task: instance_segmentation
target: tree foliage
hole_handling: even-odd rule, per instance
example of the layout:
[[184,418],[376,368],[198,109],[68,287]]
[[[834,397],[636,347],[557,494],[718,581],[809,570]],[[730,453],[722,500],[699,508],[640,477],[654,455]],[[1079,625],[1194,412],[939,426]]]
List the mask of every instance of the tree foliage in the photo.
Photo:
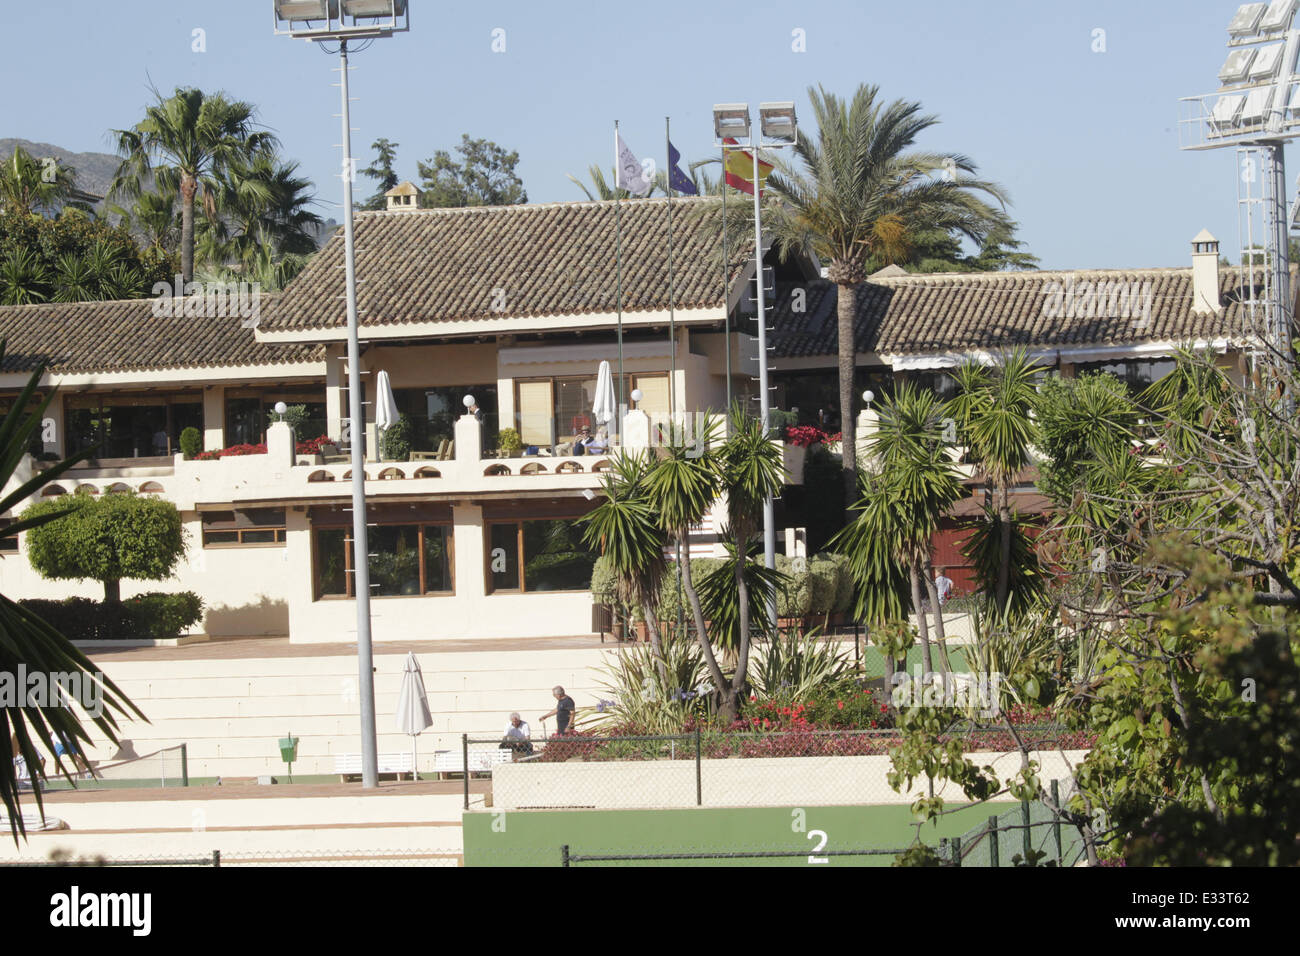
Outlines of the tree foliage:
[[69,495],[33,504],[22,514],[25,521],[51,514],[66,514],[61,521],[36,527],[27,537],[27,551],[33,568],[44,577],[56,579],[95,580],[104,584],[106,601],[120,601],[120,580],[162,580],[172,575],[186,548],[180,515],[172,502],[128,493],[101,496]]
[[462,141],[455,149],[461,158],[458,162],[446,150],[438,150],[431,159],[418,164],[418,173],[423,182],[420,201],[423,208],[514,205],[528,202],[521,178],[514,172],[520,158],[516,151],[509,151],[488,139],[471,139],[468,134],[462,134]]

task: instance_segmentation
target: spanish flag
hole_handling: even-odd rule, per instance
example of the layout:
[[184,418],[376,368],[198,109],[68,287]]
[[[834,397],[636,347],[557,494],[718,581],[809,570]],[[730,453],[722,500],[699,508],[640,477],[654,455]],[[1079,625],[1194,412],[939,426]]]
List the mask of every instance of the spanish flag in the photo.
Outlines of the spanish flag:
[[[736,148],[738,144],[734,138],[728,138],[723,141],[727,148],[725,152],[725,184],[753,196],[753,185],[754,163],[753,156],[748,151]],[[760,196],[773,165],[760,159],[758,164]]]

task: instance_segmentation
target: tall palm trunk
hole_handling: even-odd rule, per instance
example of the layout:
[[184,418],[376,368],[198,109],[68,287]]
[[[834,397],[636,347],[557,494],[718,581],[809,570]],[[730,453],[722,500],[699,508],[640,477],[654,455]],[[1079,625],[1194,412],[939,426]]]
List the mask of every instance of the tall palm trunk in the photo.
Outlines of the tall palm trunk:
[[657,610],[651,606],[650,601],[642,602],[642,610],[651,644],[653,654],[662,683],[666,686],[667,682],[667,674],[666,663],[663,651],[662,639],[657,620]]
[[[683,590],[690,605],[697,632],[697,640],[699,644],[713,683],[722,699],[721,714],[725,717],[728,704],[727,684],[709,642],[701,603],[693,581],[689,555],[682,543],[687,540],[688,528],[684,526],[679,528],[676,536],[676,553],[681,575]],[[734,700],[730,700],[730,705],[734,711]]]
[[928,556],[924,563],[924,581],[927,595],[931,606],[934,610],[935,632],[935,641],[939,650],[939,656],[940,668],[945,678],[945,688],[947,685],[947,675],[951,673],[952,669],[946,646],[946,627],[942,608],[939,602],[937,587],[934,580],[932,561]]
[[909,574],[913,606],[922,647],[924,669],[927,674],[933,673],[932,657],[929,641],[929,630],[925,611],[921,596],[920,573],[916,562],[910,562],[909,567]]
[[735,567],[735,577],[739,601],[739,628],[737,661],[727,700],[724,700],[724,711],[730,713],[732,721],[738,717],[738,701],[744,689],[750,652],[750,624],[748,584],[744,574],[748,551],[748,538],[740,535],[737,539],[737,553],[740,558]]
[[841,444],[845,502],[847,507],[854,503],[857,491],[856,468],[856,434],[854,414],[854,396],[856,354],[855,331],[856,293],[858,282],[837,284],[838,369],[841,427]]
[[[180,186],[182,223],[181,230],[181,268],[183,281],[187,283],[193,279],[194,251],[194,209],[197,181],[192,175],[186,173],[181,176]],[[184,294],[184,290],[174,290],[175,295],[180,296]]]
[[997,582],[997,607],[999,615],[1004,614],[1006,610],[1009,591],[1009,579],[1011,556],[1011,512],[1009,504],[1009,480],[1004,478],[998,481],[999,509],[999,562]]

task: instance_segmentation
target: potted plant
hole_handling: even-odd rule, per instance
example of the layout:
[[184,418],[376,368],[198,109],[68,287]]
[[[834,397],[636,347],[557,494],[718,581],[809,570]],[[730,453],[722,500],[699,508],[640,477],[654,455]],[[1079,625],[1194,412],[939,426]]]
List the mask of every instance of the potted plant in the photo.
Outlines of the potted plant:
[[498,439],[500,456],[513,458],[521,455],[523,448],[523,443],[517,430],[513,428],[505,428],[500,430]]
[[179,441],[180,448],[185,460],[191,460],[204,449],[202,435],[198,429],[191,426],[182,430]]

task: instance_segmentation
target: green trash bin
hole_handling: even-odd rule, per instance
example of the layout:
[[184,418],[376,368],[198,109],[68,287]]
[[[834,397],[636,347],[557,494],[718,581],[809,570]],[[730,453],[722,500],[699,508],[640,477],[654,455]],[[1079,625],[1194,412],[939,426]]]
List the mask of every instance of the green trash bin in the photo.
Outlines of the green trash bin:
[[288,773],[291,780],[292,778],[292,765],[296,760],[296,753],[299,739],[290,735],[284,738],[279,739],[279,747],[282,759],[288,766]]

